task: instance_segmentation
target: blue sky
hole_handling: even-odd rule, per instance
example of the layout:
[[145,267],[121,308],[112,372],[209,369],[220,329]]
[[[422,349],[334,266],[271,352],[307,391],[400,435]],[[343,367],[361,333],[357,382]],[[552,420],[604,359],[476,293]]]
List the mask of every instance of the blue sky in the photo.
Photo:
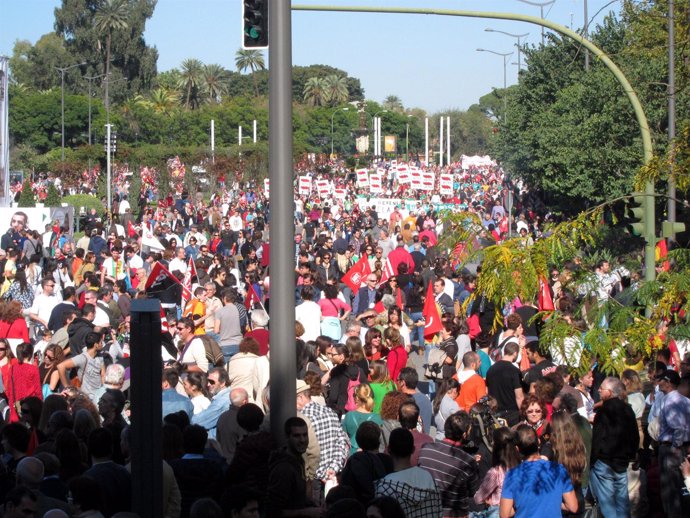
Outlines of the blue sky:
[[[514,51],[506,70],[508,86],[516,81],[517,75],[515,39],[499,33],[487,33],[483,29],[490,28],[516,34],[528,33],[527,44],[539,44],[541,28],[527,23],[438,16],[349,13],[293,12],[293,62],[297,65],[326,64],[337,67],[360,79],[367,98],[380,102],[388,95],[397,95],[406,107],[420,107],[431,113],[452,109],[465,109],[490,90],[503,85],[503,57],[475,50],[482,48],[502,53]],[[235,53],[240,46],[241,28],[241,0],[159,0],[152,18],[148,21],[145,34],[147,43],[157,47],[159,53],[158,70],[163,71],[179,66],[183,59],[194,57],[206,63],[216,63],[233,70]],[[42,35],[53,29],[55,7],[61,4],[61,0],[0,0],[0,54],[11,55],[14,41],[25,38],[33,43]],[[358,5],[388,7],[459,9],[482,11],[513,12],[538,16],[541,9],[515,0],[294,0],[293,5]],[[557,0],[553,5],[544,7],[545,19],[578,29],[582,27],[584,18],[584,0]],[[619,10],[620,1],[588,0],[590,27],[596,25],[610,9]],[[603,6],[604,11],[594,17]]]

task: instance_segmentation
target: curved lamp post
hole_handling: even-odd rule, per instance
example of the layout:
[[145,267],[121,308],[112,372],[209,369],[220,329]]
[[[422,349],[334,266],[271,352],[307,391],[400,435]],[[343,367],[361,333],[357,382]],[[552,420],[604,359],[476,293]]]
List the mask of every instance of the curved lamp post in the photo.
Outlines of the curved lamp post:
[[489,28],[485,28],[485,32],[491,32],[500,33],[517,39],[517,46],[518,52],[517,50],[518,57],[518,71],[521,70],[521,39],[529,35],[529,33],[519,34],[514,34],[499,30]]

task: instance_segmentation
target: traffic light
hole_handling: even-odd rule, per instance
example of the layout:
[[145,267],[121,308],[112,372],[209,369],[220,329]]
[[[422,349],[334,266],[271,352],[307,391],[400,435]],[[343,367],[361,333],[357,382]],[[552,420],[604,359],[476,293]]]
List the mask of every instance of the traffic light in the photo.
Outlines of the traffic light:
[[684,232],[686,229],[685,223],[672,222],[667,220],[662,222],[662,237],[669,238],[673,237],[677,234]]
[[634,193],[627,202],[626,217],[626,228],[628,232],[637,237],[644,235],[645,227],[645,203],[647,203],[646,196],[642,193]]
[[[110,139],[110,150],[111,154],[115,154],[117,149],[117,133],[115,132],[111,132]],[[104,152],[108,153],[108,139],[107,134],[104,138]]]
[[246,49],[268,48],[268,26],[269,22],[268,9],[268,0],[243,0],[242,4],[243,6],[243,32],[242,47]]

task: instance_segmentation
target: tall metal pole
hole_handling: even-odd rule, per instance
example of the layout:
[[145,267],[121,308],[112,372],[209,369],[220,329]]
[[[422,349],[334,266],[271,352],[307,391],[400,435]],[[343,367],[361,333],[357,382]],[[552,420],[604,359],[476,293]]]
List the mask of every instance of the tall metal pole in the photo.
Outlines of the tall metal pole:
[[[584,24],[583,29],[584,37],[588,39],[588,0],[584,0]],[[585,48],[585,71],[589,71],[590,65],[589,54],[589,50]]]
[[439,141],[439,166],[442,167],[444,158],[443,153],[444,155],[444,117],[440,115]]
[[88,105],[88,133],[89,131],[88,140],[89,146],[92,145],[92,85],[92,81],[103,76],[87,76],[83,77],[88,81],[89,86],[88,87],[88,94],[89,98]]
[[508,53],[501,53],[491,50],[480,48],[475,49],[479,52],[486,52],[494,54],[503,57],[503,90],[504,112],[504,125],[507,121],[507,61],[508,57],[512,55],[512,52]]
[[282,0],[269,0],[270,21],[269,30],[269,60],[271,65],[269,69],[269,170],[271,189],[270,211],[271,253],[270,268],[273,281],[271,289],[271,354],[270,370],[271,426],[274,437],[284,444],[283,425],[287,418],[296,415],[295,321],[294,276],[294,228],[292,224],[294,211],[292,152],[293,133],[292,128],[292,74],[291,8],[289,2]]
[[[544,2],[538,2],[530,0],[517,0],[523,3],[534,6],[538,6],[540,9],[540,17],[543,21],[544,17],[544,7],[555,3],[555,0],[551,0]],[[541,41],[542,47],[545,43],[544,25],[541,25]]]
[[429,162],[429,118],[425,116],[425,166],[427,166],[428,168]]
[[676,185],[674,177],[675,149],[674,140],[676,135],[675,78],[675,53],[674,0],[669,0],[668,27],[668,38],[669,42],[668,59],[668,136],[671,160],[669,161],[670,171],[667,187],[667,220],[671,222],[676,222]]
[[450,139],[450,116],[446,116],[446,146],[447,160],[445,164],[450,165],[451,160]]
[[111,124],[106,124],[106,142],[107,164],[107,183],[106,187],[107,193],[107,207],[111,218],[112,216],[112,204],[111,181],[112,174],[111,169]]
[[55,67],[57,71],[61,73],[61,161],[65,161],[64,150],[65,142],[64,119],[64,76],[65,72],[73,68],[87,64],[85,63],[80,63],[65,67]]
[[516,38],[517,40],[516,47],[517,45],[518,63],[517,61],[518,69],[518,75],[521,69],[521,38],[527,37],[530,33],[519,34],[515,34],[500,30],[493,29],[489,28],[485,28],[485,32],[492,32],[499,33]]

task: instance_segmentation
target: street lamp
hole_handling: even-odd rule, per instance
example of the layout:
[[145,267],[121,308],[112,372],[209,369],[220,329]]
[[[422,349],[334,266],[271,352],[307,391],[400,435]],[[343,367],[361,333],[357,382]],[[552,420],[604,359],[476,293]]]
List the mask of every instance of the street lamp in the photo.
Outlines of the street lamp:
[[103,77],[103,75],[99,75],[95,76],[83,76],[88,81],[89,85],[88,96],[89,94],[88,111],[88,142],[90,146],[92,143],[92,125],[91,127],[92,119],[92,81],[99,78]]
[[55,67],[57,71],[61,73],[61,160],[63,163],[65,159],[64,150],[65,141],[64,120],[64,76],[65,72],[73,68],[85,65],[87,64],[85,62],[65,67]]
[[337,109],[333,111],[331,118],[331,157],[333,156],[334,152],[334,144],[333,140],[334,128],[334,115],[340,111],[349,111],[349,107],[345,107],[343,108]]
[[409,162],[409,119],[413,117],[414,116],[407,114],[408,121],[406,121],[406,162]]
[[[544,7],[555,3],[555,0],[551,0],[543,2],[536,2],[532,0],[517,0],[526,4],[540,7],[540,17],[544,20]],[[542,47],[544,44],[544,28],[542,25],[541,30],[541,39]]]
[[521,44],[520,40],[525,37],[529,35],[529,33],[519,34],[514,34],[499,30],[489,28],[485,28],[485,32],[491,32],[500,33],[517,39],[518,59],[518,70],[521,70]]
[[501,53],[491,50],[480,48],[475,49],[479,52],[486,52],[494,54],[503,57],[503,87],[504,91],[503,95],[504,101],[504,123],[507,122],[507,95],[506,97],[507,83],[506,75],[507,73],[507,58],[513,54],[512,52],[508,53]]

